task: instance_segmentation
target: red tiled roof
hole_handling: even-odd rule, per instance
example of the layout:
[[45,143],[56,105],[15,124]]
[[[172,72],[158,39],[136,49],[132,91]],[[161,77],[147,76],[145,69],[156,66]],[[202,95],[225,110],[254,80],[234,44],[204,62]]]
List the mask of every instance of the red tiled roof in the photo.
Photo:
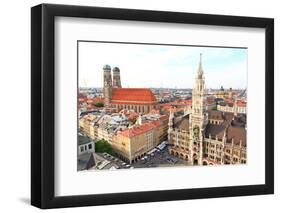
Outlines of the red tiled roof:
[[246,107],[246,102],[242,101],[237,101],[237,106],[242,107]]
[[94,104],[94,100],[92,99],[88,99],[87,102],[87,104]]
[[161,105],[160,107],[165,110],[170,111],[170,110],[175,113],[181,111],[183,111],[183,108],[177,108],[170,105]]
[[234,102],[233,99],[229,98],[226,98],[224,101],[228,103],[233,103]]
[[159,109],[152,109],[150,112],[150,114],[159,114],[160,113]]
[[125,130],[119,133],[120,134],[126,137],[132,137],[142,134],[151,130],[160,126],[161,126],[161,121],[157,120],[158,121],[154,121],[142,124],[143,125],[137,125],[131,128]]
[[155,104],[158,102],[152,102],[138,101],[121,101],[123,100],[118,101],[112,100],[111,103],[114,104],[126,104],[124,105],[128,104],[129,106],[129,104],[142,105]]
[[169,103],[169,104],[174,105],[180,106],[181,104],[181,106],[192,105],[192,100],[176,100],[174,101]]
[[162,115],[159,119],[162,121],[168,120],[169,116],[167,115]]
[[211,99],[206,99],[205,102],[206,105],[210,105],[215,104],[215,101]]
[[103,103],[104,102],[104,98],[96,97],[95,98],[91,97],[85,98],[87,97],[79,97],[79,102],[80,104],[86,102],[88,104],[95,104],[99,102]]
[[79,98],[79,102],[80,104],[85,102],[87,99],[85,98]]
[[94,102],[98,103],[96,102],[102,102],[103,103],[104,102],[104,98],[99,97],[95,97],[94,99],[93,97]]
[[112,103],[123,103],[121,104],[128,103],[137,102],[156,103],[157,101],[155,97],[155,96],[150,89],[140,88],[114,88],[113,90],[112,99]]
[[86,98],[86,95],[82,93],[78,93],[78,98]]

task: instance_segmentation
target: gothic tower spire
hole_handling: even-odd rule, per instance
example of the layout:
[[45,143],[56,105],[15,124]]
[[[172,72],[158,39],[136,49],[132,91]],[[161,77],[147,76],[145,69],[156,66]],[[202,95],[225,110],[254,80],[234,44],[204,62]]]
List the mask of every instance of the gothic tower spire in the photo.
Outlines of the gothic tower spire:
[[196,77],[200,78],[203,78],[203,73],[202,60],[202,53],[200,53],[200,58],[198,70],[198,76]]
[[194,86],[192,92],[192,105],[191,124],[190,128],[192,145],[191,160],[191,164],[195,165],[200,164],[198,165],[202,165],[202,161],[203,155],[202,157],[203,147],[203,138],[204,126],[206,122],[204,98],[205,82],[203,74],[202,59],[202,54],[200,54],[200,59]]

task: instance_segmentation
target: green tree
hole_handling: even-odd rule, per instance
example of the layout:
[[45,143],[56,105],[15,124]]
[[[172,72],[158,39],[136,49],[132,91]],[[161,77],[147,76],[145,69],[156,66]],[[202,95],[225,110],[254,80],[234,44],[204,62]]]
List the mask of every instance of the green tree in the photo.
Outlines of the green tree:
[[217,106],[215,106],[211,109],[213,110],[217,110]]
[[104,103],[100,102],[98,102],[94,105],[97,107],[103,107],[104,105]]
[[105,152],[109,154],[114,156],[115,154],[115,153],[112,147],[106,140],[102,139],[98,141],[95,144],[95,152],[101,153]]

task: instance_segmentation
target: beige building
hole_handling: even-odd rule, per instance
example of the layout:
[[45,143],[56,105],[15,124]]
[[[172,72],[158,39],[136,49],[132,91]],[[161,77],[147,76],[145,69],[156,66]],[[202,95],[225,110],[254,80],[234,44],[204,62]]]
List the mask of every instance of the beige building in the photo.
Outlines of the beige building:
[[128,119],[126,115],[119,113],[115,113],[110,115],[106,114],[102,114],[98,115],[88,114],[84,116],[82,116],[79,120],[79,124],[80,132],[86,135],[92,139],[95,140],[99,140],[104,139],[110,143],[111,144],[112,144],[113,136],[118,131],[124,129],[126,129],[131,123]]
[[214,97],[219,98],[224,98],[222,99],[227,98],[232,98],[233,96],[233,91],[231,87],[227,92],[223,87],[222,85],[221,88],[218,92],[217,91],[214,95],[213,93]]
[[167,133],[168,119],[158,119],[160,120],[151,121],[141,124],[137,124],[123,131],[118,132],[113,138],[112,146],[115,151],[121,159],[130,163],[134,163],[143,157],[148,152],[154,148],[161,142],[166,139]]
[[219,103],[217,106],[217,110],[225,112],[231,112],[235,114],[235,115],[240,114],[246,114],[247,112],[247,103],[244,101],[239,100],[235,100],[234,103],[228,103],[222,102],[224,103]]
[[89,114],[85,115],[79,118],[79,126],[80,132],[84,133],[85,134],[92,139],[96,139],[92,136],[94,135],[93,131],[94,133],[93,126],[94,122],[100,117],[97,116],[92,114]]
[[168,122],[168,115],[153,114],[139,115],[135,124],[132,124],[126,116],[122,113],[114,113],[116,114],[107,115],[107,114],[98,116],[90,114],[84,116],[79,119],[79,124],[80,132],[86,135],[93,140],[97,140],[104,139],[111,144],[113,149],[119,156],[123,160],[131,163],[136,161],[143,157],[146,153],[154,148],[161,142],[167,140]]

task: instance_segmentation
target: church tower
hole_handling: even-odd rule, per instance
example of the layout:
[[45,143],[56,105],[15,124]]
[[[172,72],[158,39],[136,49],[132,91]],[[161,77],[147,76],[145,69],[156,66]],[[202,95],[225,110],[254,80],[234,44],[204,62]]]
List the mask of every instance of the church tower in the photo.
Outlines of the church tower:
[[113,88],[119,88],[123,87],[121,85],[120,73],[120,69],[118,67],[114,67],[113,70]]
[[190,122],[191,122],[190,128],[191,146],[190,163],[193,165],[202,165],[203,153],[203,134],[205,126],[207,122],[205,114],[204,94],[205,86],[205,82],[202,64],[202,54],[200,54],[200,58],[199,65],[195,82],[192,92],[192,110]]
[[171,134],[173,130],[173,123],[174,117],[174,113],[170,107],[170,112],[168,126],[168,143],[171,144]]
[[111,102],[112,92],[112,82],[111,71],[111,67],[108,65],[104,65],[103,69],[104,73],[104,86],[103,90],[104,98],[104,103],[105,107],[109,107]]

